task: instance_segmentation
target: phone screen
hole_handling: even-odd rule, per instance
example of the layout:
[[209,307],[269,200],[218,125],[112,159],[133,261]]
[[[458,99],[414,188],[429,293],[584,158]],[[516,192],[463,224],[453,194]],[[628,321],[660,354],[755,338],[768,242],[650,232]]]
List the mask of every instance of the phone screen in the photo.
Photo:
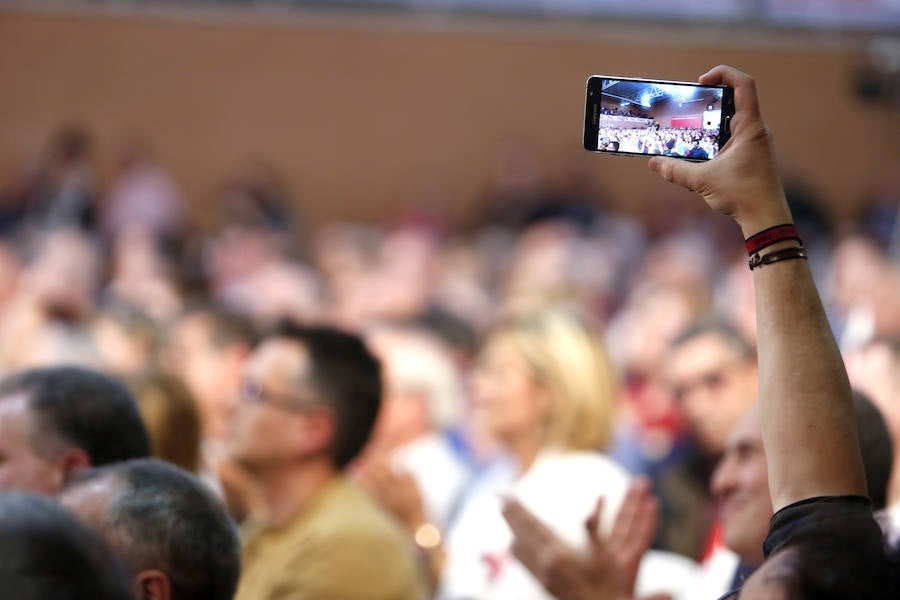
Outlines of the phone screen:
[[732,89],[724,86],[703,86],[698,84],[600,76],[594,76],[588,79],[584,144],[586,149],[599,152],[633,155],[666,155],[695,160],[709,160],[715,157],[730,136],[729,123],[734,111]]

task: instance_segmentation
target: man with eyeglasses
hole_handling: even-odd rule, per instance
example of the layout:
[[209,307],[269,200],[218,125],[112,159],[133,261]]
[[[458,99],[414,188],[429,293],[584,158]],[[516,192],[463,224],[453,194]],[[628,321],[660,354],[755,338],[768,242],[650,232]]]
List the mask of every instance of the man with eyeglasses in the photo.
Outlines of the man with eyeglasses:
[[661,475],[658,484],[663,502],[658,540],[664,548],[698,559],[706,559],[717,544],[717,530],[713,522],[714,508],[710,491],[710,482],[713,470],[726,449],[729,434],[757,399],[757,370],[755,349],[730,323],[719,319],[704,319],[693,324],[676,336],[671,344],[663,366],[665,381],[685,417],[692,439],[692,447],[685,460]]
[[232,457],[247,469],[260,489],[264,514],[252,516],[242,527],[244,572],[236,598],[240,600],[347,598],[400,600],[421,597],[412,552],[400,528],[376,507],[365,493],[346,480],[343,471],[365,445],[381,405],[380,366],[358,337],[327,328],[303,328],[286,324],[264,339],[251,355],[245,371],[241,405],[234,419],[227,446]]

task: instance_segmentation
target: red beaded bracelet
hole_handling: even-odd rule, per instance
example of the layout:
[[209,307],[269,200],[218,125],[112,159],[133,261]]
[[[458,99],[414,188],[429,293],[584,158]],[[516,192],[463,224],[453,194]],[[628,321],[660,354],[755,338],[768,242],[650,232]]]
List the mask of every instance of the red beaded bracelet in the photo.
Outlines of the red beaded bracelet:
[[797,240],[802,246],[802,242],[797,229],[793,224],[782,224],[765,229],[753,235],[745,240],[746,249],[750,257],[765,248],[779,242],[789,240]]

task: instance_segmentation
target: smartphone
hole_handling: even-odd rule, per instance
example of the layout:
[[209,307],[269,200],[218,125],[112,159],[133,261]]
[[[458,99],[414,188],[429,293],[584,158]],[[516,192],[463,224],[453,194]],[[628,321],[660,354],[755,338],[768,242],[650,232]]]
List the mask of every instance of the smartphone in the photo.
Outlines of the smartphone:
[[730,123],[734,113],[733,89],[727,86],[705,86],[694,83],[593,75],[587,79],[584,136],[584,148],[590,151],[621,155],[668,155],[696,161],[711,160],[730,138]]

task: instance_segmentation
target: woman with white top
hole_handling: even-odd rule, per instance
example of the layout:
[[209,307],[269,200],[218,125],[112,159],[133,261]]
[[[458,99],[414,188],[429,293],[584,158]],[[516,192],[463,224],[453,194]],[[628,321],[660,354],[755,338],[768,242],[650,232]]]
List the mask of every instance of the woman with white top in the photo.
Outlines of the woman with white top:
[[510,554],[511,534],[501,514],[501,494],[513,495],[563,539],[574,545],[587,544],[584,522],[600,497],[604,497],[604,527],[608,529],[627,490],[628,477],[624,470],[598,451],[608,446],[612,430],[616,388],[613,372],[599,334],[571,310],[551,309],[505,320],[490,332],[481,352],[474,383],[474,411],[481,424],[503,449],[506,455],[478,478],[447,537],[446,554],[439,596],[446,599],[506,598],[518,600],[549,597],[537,580]]

